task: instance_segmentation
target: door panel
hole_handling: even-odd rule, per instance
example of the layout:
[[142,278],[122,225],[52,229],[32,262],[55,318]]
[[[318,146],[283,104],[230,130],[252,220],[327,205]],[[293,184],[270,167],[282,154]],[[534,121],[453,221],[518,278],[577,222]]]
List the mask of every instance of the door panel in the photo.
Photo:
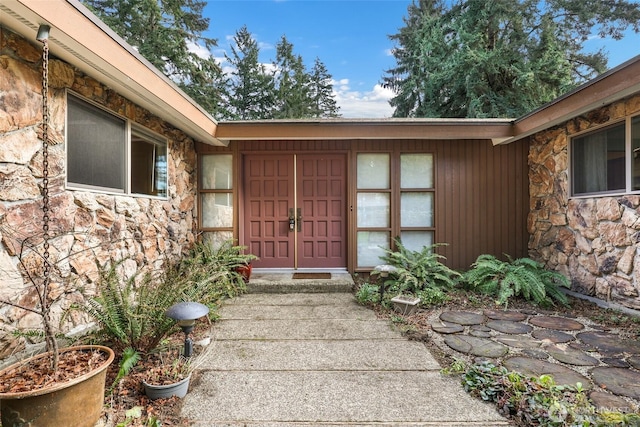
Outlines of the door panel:
[[337,268],[346,266],[346,160],[344,155],[301,154],[297,156],[297,202],[302,212],[302,231],[298,236],[298,268]]
[[[261,259],[253,264],[258,268],[337,268],[346,267],[346,156],[339,154],[326,155],[312,154],[295,155],[246,155],[244,161],[244,175],[245,237],[242,244]],[[292,208],[296,218],[294,230],[289,229],[289,213]]]
[[262,268],[281,268],[294,267],[294,253],[293,249],[294,233],[289,232],[288,209],[294,205],[294,183],[291,177],[293,173],[293,156],[266,156],[250,155],[245,157],[244,168],[244,183],[245,195],[244,199],[245,213],[244,223],[245,231],[245,240],[244,245],[248,247],[249,252],[259,257],[254,266]]

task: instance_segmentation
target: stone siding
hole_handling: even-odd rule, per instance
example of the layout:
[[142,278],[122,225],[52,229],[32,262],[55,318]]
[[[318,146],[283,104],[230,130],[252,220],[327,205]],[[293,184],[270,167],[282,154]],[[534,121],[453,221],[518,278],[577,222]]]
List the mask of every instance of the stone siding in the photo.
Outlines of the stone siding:
[[[127,259],[122,265],[123,276],[130,276],[135,272],[161,268],[167,260],[176,259],[194,243],[197,234],[196,207],[196,165],[195,142],[182,132],[69,65],[52,57],[50,61],[49,83],[50,106],[49,187],[51,203],[51,261],[57,261],[62,281],[50,284],[55,302],[52,313],[53,323],[57,324],[71,304],[79,302],[95,294],[95,283],[98,271],[96,261],[103,265],[111,260]],[[42,159],[41,46],[0,27],[0,299],[29,306],[36,304],[36,295],[21,273],[19,244],[25,237],[42,235]],[[167,138],[168,142],[169,197],[164,199],[65,190],[65,150],[64,131],[67,88]],[[6,305],[0,305],[0,359],[25,344],[12,338],[11,333],[15,328],[41,328],[37,315]],[[67,316],[60,327],[63,332],[78,327],[87,322],[87,318],[76,311]]]
[[616,122],[629,115],[640,113],[640,96],[634,96],[573,119],[559,126],[532,136],[529,157],[530,199],[530,213],[528,218],[529,252],[531,257],[564,274],[571,280],[573,290],[583,294],[614,302],[630,308],[640,309],[640,199],[640,195],[603,196],[588,198],[570,198],[568,145],[571,135],[605,124]]

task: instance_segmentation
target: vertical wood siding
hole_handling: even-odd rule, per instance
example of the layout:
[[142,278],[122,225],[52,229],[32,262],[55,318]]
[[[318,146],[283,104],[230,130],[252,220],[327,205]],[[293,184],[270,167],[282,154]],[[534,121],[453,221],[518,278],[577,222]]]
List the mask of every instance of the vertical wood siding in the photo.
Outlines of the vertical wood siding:
[[[435,214],[436,242],[448,244],[438,251],[447,258],[446,264],[455,269],[465,270],[474,262],[478,255],[487,253],[502,257],[504,253],[514,258],[527,256],[528,235],[526,227],[529,208],[527,163],[528,143],[521,142],[495,147],[487,140],[332,140],[328,141],[244,141],[232,143],[232,148],[224,149],[201,146],[200,153],[236,150],[240,153],[259,151],[263,152],[348,151],[353,156],[359,152],[390,152],[396,154],[411,152],[427,152],[435,154]],[[352,169],[348,178],[353,188],[355,181]],[[353,240],[349,246],[356,247]]]

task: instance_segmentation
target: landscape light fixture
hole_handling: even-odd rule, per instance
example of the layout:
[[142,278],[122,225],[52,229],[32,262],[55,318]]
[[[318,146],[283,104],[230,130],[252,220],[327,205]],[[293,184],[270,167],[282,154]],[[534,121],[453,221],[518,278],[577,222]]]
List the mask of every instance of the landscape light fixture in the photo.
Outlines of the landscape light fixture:
[[189,358],[193,352],[193,342],[189,336],[189,335],[194,329],[196,319],[206,315],[209,311],[209,308],[203,304],[195,302],[182,302],[172,305],[165,313],[166,316],[177,321],[185,336],[184,349],[184,357]]
[[371,274],[378,274],[382,279],[380,286],[380,297],[382,301],[384,295],[385,289],[385,280],[389,275],[390,273],[394,273],[398,270],[395,266],[389,265],[377,265]]

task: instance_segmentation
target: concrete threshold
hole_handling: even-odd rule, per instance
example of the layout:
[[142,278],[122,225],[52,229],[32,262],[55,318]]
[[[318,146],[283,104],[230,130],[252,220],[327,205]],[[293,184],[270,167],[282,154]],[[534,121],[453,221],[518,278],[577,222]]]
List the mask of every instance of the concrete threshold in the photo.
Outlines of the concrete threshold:
[[276,272],[259,272],[253,273],[247,286],[247,292],[252,293],[335,293],[351,292],[354,286],[354,282],[351,275],[347,272],[343,271],[328,270],[326,271],[315,271],[312,273],[327,273],[331,275],[329,279],[323,278],[318,279],[314,278],[294,279],[294,274],[298,271]]

